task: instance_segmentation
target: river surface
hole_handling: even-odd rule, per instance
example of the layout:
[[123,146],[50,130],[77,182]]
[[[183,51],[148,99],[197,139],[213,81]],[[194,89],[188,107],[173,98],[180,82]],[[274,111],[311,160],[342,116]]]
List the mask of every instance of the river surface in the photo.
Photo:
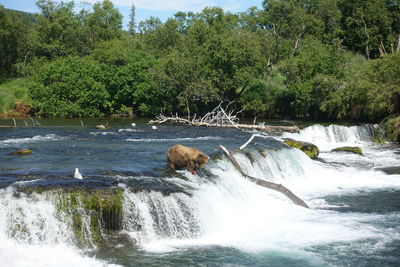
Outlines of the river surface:
[[[400,266],[400,154],[400,147],[394,144],[376,145],[371,140],[374,125],[343,126],[315,124],[302,129],[298,134],[288,133],[256,137],[243,151],[233,154],[243,170],[250,175],[284,185],[307,203],[310,210],[295,205],[283,195],[252,183],[239,173],[217,148],[221,144],[231,150],[238,148],[256,132],[216,128],[201,128],[162,125],[154,129],[144,121],[135,121],[136,127],[131,126],[132,120],[84,120],[82,125],[80,120],[49,120],[39,119],[34,126],[31,120],[17,120],[17,128],[0,128],[0,265],[7,266]],[[71,240],[72,234],[65,221],[55,215],[56,206],[50,198],[15,193],[17,188],[32,186],[103,188],[136,188],[123,191],[123,231],[137,242],[133,248],[119,244],[105,248],[78,248]],[[173,172],[166,170],[166,149],[177,143],[200,149],[212,157],[205,171],[196,176],[184,171]],[[287,137],[317,144],[321,151],[318,160],[312,160],[299,150],[287,147],[281,140]],[[346,145],[362,147],[364,155],[334,152],[330,149]],[[34,153],[24,156],[10,155],[21,148],[31,149]],[[109,122],[110,129],[97,131],[94,125]],[[14,125],[12,120],[0,119],[0,125]],[[76,167],[82,175],[82,180],[73,178]]]

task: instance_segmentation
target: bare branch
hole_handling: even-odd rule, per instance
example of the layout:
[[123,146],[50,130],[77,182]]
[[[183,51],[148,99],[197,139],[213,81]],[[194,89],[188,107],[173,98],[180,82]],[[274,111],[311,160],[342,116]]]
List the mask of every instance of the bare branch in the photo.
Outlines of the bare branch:
[[[241,111],[235,113],[233,110],[227,112],[227,107],[223,108],[221,103],[210,112],[209,112],[202,117],[198,119],[194,116],[191,120],[182,118],[177,115],[179,114],[172,115],[168,117],[162,114],[158,115],[155,120],[149,121],[149,124],[161,124],[165,123],[180,124],[184,124],[192,126],[203,127],[222,127],[227,128],[246,129],[250,129],[257,130],[265,132],[278,132],[282,131],[293,132],[298,132],[299,128],[296,126],[269,126],[261,124],[258,125],[240,124],[237,116]],[[228,107],[233,101],[226,106]]]
[[243,144],[239,149],[239,150],[243,150],[248,144],[252,142],[252,140],[256,137],[264,137],[261,135],[257,134],[253,134],[246,143]]

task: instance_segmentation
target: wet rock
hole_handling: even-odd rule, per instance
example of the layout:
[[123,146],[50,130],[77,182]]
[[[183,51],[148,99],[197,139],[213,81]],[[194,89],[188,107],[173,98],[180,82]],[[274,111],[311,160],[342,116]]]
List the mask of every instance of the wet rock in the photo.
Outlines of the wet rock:
[[[65,214],[70,214],[72,221],[72,228],[74,232],[75,240],[76,244],[80,247],[89,247],[92,245],[99,246],[104,243],[104,239],[108,237],[102,233],[122,230],[122,214],[123,190],[116,188],[90,189],[74,188],[59,188],[59,189],[48,191],[45,193],[58,194],[58,200],[56,204],[58,213]],[[91,236],[89,241],[88,236]],[[88,231],[90,235],[87,235]]]
[[33,151],[29,149],[22,149],[20,150],[19,150],[15,152],[11,153],[11,155],[16,155],[21,156],[31,154],[33,153]]
[[363,152],[361,148],[359,147],[351,147],[347,146],[345,147],[341,147],[333,149],[332,148],[332,152],[348,152],[356,154],[363,155]]
[[119,248],[123,247],[126,248],[130,248],[134,247],[137,243],[137,240],[126,233],[118,231],[113,231],[115,232],[110,232],[106,234],[104,238],[100,244],[100,247],[105,248]]
[[267,153],[265,149],[258,148],[257,150],[260,154],[262,156],[265,158],[267,158]]
[[96,126],[97,129],[101,130],[105,130],[109,128],[108,126],[108,122],[106,125],[101,124]]
[[288,138],[284,140],[284,143],[291,147],[297,148],[298,149],[302,151],[306,154],[312,159],[313,159],[317,158],[319,154],[319,150],[317,146],[311,143],[299,141],[292,139]]
[[384,167],[374,168],[374,170],[382,171],[387,174],[390,175],[400,175],[400,166],[391,166],[389,167]]

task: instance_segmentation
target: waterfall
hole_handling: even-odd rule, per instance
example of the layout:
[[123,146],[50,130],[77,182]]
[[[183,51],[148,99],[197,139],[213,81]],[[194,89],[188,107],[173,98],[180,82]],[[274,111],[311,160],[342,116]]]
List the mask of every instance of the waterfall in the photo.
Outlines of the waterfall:
[[337,125],[333,124],[328,126],[323,126],[318,124],[307,127],[303,129],[298,133],[285,133],[283,136],[287,138],[291,138],[302,141],[310,142],[315,144],[321,149],[331,149],[335,147],[350,145],[351,146],[356,146],[362,144],[366,142],[371,142],[374,132],[378,125],[366,124],[358,126],[345,126]]
[[[244,178],[225,157],[211,161],[207,168],[208,176],[195,176],[185,171],[180,172],[187,180],[169,177],[164,177],[168,182],[186,186],[186,192],[165,193],[159,190],[135,190],[121,183],[117,189],[100,189],[89,192],[72,189],[68,191],[47,190],[30,193],[24,193],[10,187],[0,190],[0,240],[5,244],[13,244],[22,252],[28,246],[38,249],[51,246],[68,248],[69,255],[77,255],[74,249],[80,247],[92,249],[98,247],[110,232],[124,232],[137,242],[136,245],[150,251],[166,251],[189,246],[215,245],[235,247],[241,249],[254,251],[266,249],[281,250],[297,250],[324,243],[353,241],[364,238],[390,238],[391,232],[383,234],[380,228],[362,227],[367,219],[376,219],[377,215],[342,214],[317,209],[324,206],[323,196],[334,193],[351,192],[360,188],[375,188],[400,187],[400,181],[377,172],[347,168],[338,169],[310,159],[299,150],[284,147],[279,149],[249,149],[242,152],[235,152],[234,156],[245,172],[253,176],[284,185],[306,201],[313,208],[308,210],[293,204],[282,194],[259,186]],[[358,140],[368,137],[360,134],[365,130],[355,129],[345,131],[359,134]],[[326,128],[318,125],[317,129],[322,129],[328,139]],[[339,134],[334,133],[331,137],[336,139]]]
[[[383,174],[370,171],[362,171],[352,168],[337,169],[312,160],[298,150],[289,148],[275,149],[259,149],[233,153],[245,172],[256,177],[283,184],[304,199],[312,207],[310,211],[292,204],[284,195],[259,186],[247,180],[237,172],[228,160],[224,158],[209,163],[208,172],[213,174],[209,177],[196,177],[183,171],[193,189],[188,194],[176,193],[165,195],[161,192],[149,191],[134,192],[128,189],[124,192],[123,219],[124,228],[146,250],[162,252],[181,247],[214,244],[225,246],[232,246],[247,250],[255,250],[273,247],[279,250],[287,247],[300,248],[313,244],[346,240],[350,241],[362,238],[375,238],[380,234],[372,229],[360,229],[365,217],[352,214],[334,214],[328,211],[314,210],[326,205],[319,197],[334,193],[354,192],[362,188],[383,188],[400,185],[397,178],[383,178]],[[353,223],[347,224],[347,219]],[[359,227],[359,231],[353,229]]]
[[196,236],[199,226],[195,218],[195,210],[188,195],[181,193],[175,193],[165,197],[161,192],[149,191],[134,193],[126,189],[124,196],[124,215],[123,222],[125,230],[132,232],[134,236],[139,242],[143,242],[161,238],[187,238]]
[[[26,194],[15,191],[14,188],[0,189],[0,261],[10,266],[100,266],[105,265],[105,263],[87,256],[83,256],[75,246],[75,240],[72,216],[68,211],[64,212],[60,210],[57,206],[59,195],[51,191],[39,193]],[[90,218],[81,214],[83,235],[90,244],[92,235],[90,227]]]

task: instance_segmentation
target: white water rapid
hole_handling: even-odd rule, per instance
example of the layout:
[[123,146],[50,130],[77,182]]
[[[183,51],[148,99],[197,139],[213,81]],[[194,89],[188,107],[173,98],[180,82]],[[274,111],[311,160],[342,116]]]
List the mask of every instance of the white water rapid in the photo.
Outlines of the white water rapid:
[[[135,239],[139,247],[151,252],[167,252],[202,246],[218,246],[231,247],[250,252],[269,251],[304,257],[316,264],[323,265],[326,258],[309,251],[312,247],[348,243],[354,244],[353,249],[370,252],[383,249],[386,244],[400,239],[399,228],[384,228],[378,223],[389,219],[399,220],[400,214],[394,213],[387,215],[373,213],[339,212],[329,208],[334,207],[326,201],[325,196],[340,196],[385,189],[400,190],[400,176],[386,174],[371,167],[400,164],[400,158],[391,150],[381,150],[370,142],[373,126],[359,126],[347,127],[334,125],[327,127],[317,125],[306,128],[298,134],[288,134],[284,136],[314,143],[321,148],[323,162],[311,160],[302,152],[292,148],[247,150],[233,154],[244,171],[250,175],[284,185],[305,201],[312,209],[306,209],[295,205],[283,195],[252,183],[237,172],[226,158],[217,159],[209,163],[207,172],[213,174],[206,177],[193,176],[185,171],[181,172],[188,180],[168,177],[164,179],[185,189],[185,193],[164,193],[150,190],[132,191],[124,184],[119,185],[124,189],[123,202],[122,229]],[[73,234],[70,215],[58,213],[54,197],[44,194],[22,195],[16,196],[12,188],[0,190],[0,262],[9,262],[9,266],[36,266],[99,266],[107,263],[82,255],[73,244]],[[359,145],[366,151],[364,156],[333,153],[329,149],[344,145]],[[361,164],[349,164],[349,162],[361,162]],[[46,251],[46,257],[39,256]]]
[[[9,188],[0,190],[0,261],[2,266],[19,267],[24,267],[33,266],[37,267],[74,266],[106,266],[107,264],[98,260],[83,255],[81,251],[73,245],[73,236],[72,223],[70,214],[64,214],[57,211],[56,202],[57,194],[33,194],[30,196],[23,194],[17,196],[13,188]],[[84,218],[82,222],[87,222]]]

